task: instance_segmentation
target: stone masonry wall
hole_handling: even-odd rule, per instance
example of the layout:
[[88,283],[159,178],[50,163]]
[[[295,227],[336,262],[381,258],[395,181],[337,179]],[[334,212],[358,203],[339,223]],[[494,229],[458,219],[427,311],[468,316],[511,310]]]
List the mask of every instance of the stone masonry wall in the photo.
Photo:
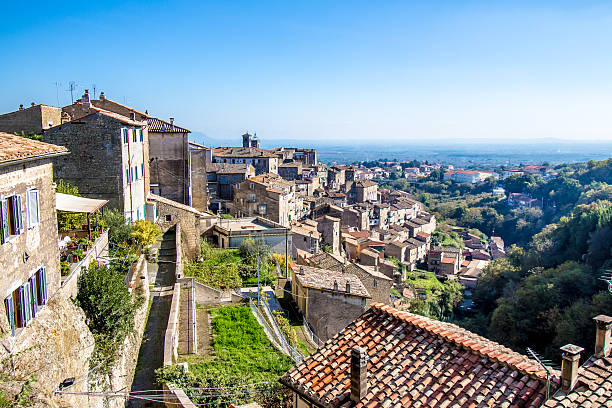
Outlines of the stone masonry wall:
[[0,115],[0,131],[11,133],[20,132],[41,134],[43,129],[61,124],[61,108],[47,105],[36,105],[24,109]]
[[[364,298],[353,296],[348,296],[340,292],[331,292],[309,289],[308,292],[308,314],[307,319],[314,329],[315,333],[321,340],[325,341],[333,336],[344,328],[364,312],[365,308]],[[337,313],[340,309],[343,313]]]

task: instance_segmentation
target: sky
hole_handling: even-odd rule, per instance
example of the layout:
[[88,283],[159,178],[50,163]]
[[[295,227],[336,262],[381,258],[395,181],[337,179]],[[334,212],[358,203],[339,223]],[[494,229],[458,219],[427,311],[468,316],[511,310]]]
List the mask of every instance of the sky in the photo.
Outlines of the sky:
[[105,92],[106,97],[167,120],[174,116],[176,124],[237,146],[244,131],[256,132],[262,141],[283,139],[353,143],[378,141],[483,140],[491,143],[549,138],[575,140],[612,140],[612,2],[606,1],[447,1],[223,1],[122,2],[109,1],[5,2],[0,19],[0,38],[3,60],[0,66],[0,112],[15,111],[20,104],[40,103],[65,105],[71,102],[69,83],[74,80],[77,98],[86,89]]

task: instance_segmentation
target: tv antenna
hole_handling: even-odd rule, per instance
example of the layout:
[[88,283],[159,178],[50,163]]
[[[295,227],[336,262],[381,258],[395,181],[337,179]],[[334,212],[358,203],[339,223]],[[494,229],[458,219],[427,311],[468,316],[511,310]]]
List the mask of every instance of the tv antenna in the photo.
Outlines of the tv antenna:
[[56,98],[57,106],[59,106],[59,88],[61,85],[61,83],[56,81],[54,84],[55,84],[56,88]]
[[608,287],[608,291],[612,293],[612,270],[606,270],[603,275],[599,278],[598,279],[603,281],[607,283]]
[[75,82],[76,81],[70,81],[69,84],[69,89],[66,91],[69,91],[71,95],[71,103],[74,104],[74,92],[78,86]]
[[527,347],[527,352],[531,358],[537,361],[542,368],[546,371],[547,383],[546,396],[546,400],[548,400],[550,396],[550,379],[552,364],[551,360],[544,359],[539,356],[532,348]]
[[96,84],[92,84],[93,95],[93,99],[96,99]]

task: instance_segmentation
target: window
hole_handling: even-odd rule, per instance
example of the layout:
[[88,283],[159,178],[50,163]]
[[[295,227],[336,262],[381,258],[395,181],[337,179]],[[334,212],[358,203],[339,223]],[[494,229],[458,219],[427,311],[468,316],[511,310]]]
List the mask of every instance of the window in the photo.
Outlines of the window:
[[136,166],[134,166],[134,170],[135,178],[136,182],[138,179],[138,167]]
[[137,129],[131,129],[132,137],[133,142],[137,142]]
[[254,189],[254,183],[250,183],[250,189]]
[[140,218],[140,210],[138,207],[136,210],[136,220],[139,220]]
[[28,220],[28,227],[31,228],[39,224],[40,223],[39,200],[39,194],[37,189],[30,189],[32,190],[27,190],[26,195],[27,204],[26,208]]
[[15,329],[18,328],[26,327],[29,323],[37,314],[40,306],[44,305],[47,301],[46,268],[43,267],[34,274],[24,283],[14,291],[5,299],[5,308],[13,337],[15,334]]
[[240,184],[236,184],[235,188],[236,186],[236,189],[240,189]]
[[172,217],[169,213],[168,215],[165,215],[165,220],[166,222],[170,222],[172,221]]
[[126,171],[126,181],[128,185],[130,182],[130,174],[129,169],[124,170]]
[[143,142],[143,130],[141,129],[139,129],[140,142]]
[[22,206],[21,197],[22,196],[16,195],[4,198],[0,202],[1,209],[0,210],[1,219],[0,232],[1,243],[4,244],[13,235],[20,235],[23,231]]
[[375,279],[373,282],[373,287],[376,288],[377,286],[377,282]]
[[144,175],[144,163],[141,163],[141,175]]
[[122,127],[121,132],[123,140],[123,143],[127,144],[129,140],[128,137],[128,129]]

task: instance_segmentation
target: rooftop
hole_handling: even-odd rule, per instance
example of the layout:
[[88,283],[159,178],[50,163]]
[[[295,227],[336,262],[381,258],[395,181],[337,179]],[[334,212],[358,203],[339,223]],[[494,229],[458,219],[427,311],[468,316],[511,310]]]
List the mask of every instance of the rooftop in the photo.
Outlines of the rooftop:
[[[353,274],[300,265],[292,265],[295,277],[300,284],[304,287],[326,291],[341,292],[355,296],[369,298],[370,295],[359,278]],[[350,292],[346,291],[347,283],[349,284]]]
[[276,155],[264,150],[258,148],[252,147],[220,147],[214,149],[213,152],[214,156],[221,157],[234,157],[249,158],[253,157],[268,158],[276,158]]
[[8,133],[0,132],[0,164],[6,164],[17,161],[36,158],[43,158],[46,156],[69,153],[66,147],[47,143]]
[[[546,372],[534,361],[509,349],[452,324],[396,310],[375,302],[370,309],[316,351],[281,377],[280,382],[288,386],[307,398],[325,407],[418,407],[431,407],[436,406],[457,408],[483,406],[537,408],[543,403],[546,392]],[[369,373],[368,391],[358,404],[353,405],[350,399],[350,362],[351,350],[355,345],[365,348],[369,357],[367,368]]]
[[150,118],[147,120],[148,124],[148,128],[150,132],[176,133],[190,133],[190,130],[180,127],[169,122],[164,121],[158,118]]
[[223,174],[224,173],[244,173],[250,170],[254,173],[255,169],[251,164],[245,163],[206,163],[206,173],[212,173],[214,172]]
[[263,231],[280,228],[285,229],[281,225],[269,220],[258,217],[241,217],[243,218],[227,219],[221,219],[215,226],[215,228],[219,228],[226,231],[231,232]]

